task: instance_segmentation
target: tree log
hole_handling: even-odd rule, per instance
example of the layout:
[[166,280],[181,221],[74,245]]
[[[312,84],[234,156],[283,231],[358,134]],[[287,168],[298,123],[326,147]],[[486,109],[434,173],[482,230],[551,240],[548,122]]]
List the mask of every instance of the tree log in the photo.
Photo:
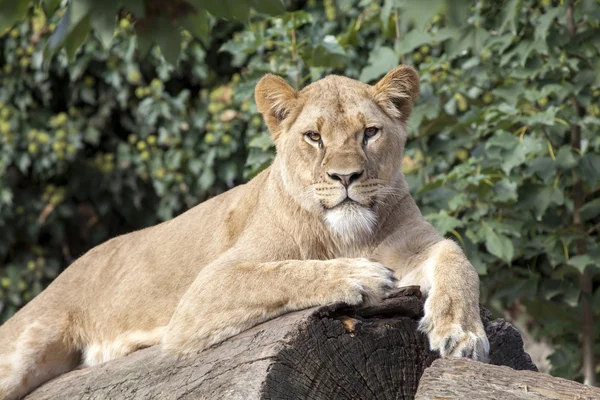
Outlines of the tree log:
[[[413,399],[422,373],[438,357],[437,353],[429,350],[426,336],[417,331],[418,321],[423,312],[423,301],[418,287],[401,288],[392,297],[375,306],[353,308],[343,304],[312,308],[287,314],[259,325],[224,342],[184,359],[161,353],[159,346],[138,351],[126,357],[93,367],[72,371],[42,386],[28,396],[27,400],[56,399],[130,399],[134,398],[191,399]],[[482,314],[491,346],[491,363],[509,366],[516,369],[537,370],[529,356],[524,352],[521,338],[518,332],[504,320],[491,320],[489,312],[483,309]]]
[[577,382],[551,376],[543,373],[527,371],[519,371],[503,366],[488,365],[468,359],[449,358],[436,360],[430,367],[426,369],[420,381],[415,400],[445,399],[467,399],[535,400],[552,399],[561,400],[600,400],[600,388],[586,386]]

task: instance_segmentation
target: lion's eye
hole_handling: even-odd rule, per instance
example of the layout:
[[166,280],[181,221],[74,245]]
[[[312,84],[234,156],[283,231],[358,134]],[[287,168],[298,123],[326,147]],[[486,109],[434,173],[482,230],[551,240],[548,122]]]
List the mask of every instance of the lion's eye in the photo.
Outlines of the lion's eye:
[[310,131],[304,134],[308,138],[312,141],[317,143],[321,141],[321,136],[319,133],[312,131]]
[[365,129],[364,134],[364,143],[365,143],[371,138],[375,136],[379,133],[380,129],[377,127],[369,127]]

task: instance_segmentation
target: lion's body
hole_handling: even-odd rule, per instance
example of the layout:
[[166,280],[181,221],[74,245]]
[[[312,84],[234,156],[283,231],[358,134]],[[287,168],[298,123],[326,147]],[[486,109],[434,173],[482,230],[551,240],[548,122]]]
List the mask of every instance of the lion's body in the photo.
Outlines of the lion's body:
[[[380,299],[395,283],[390,267],[401,284],[420,284],[429,297],[422,329],[429,334],[432,347],[446,354],[461,354],[484,360],[487,355],[487,340],[478,316],[478,277],[456,244],[441,238],[422,217],[410,195],[399,168],[405,139],[404,126],[415,90],[414,71],[398,69],[395,75],[374,87],[341,77],[327,77],[298,93],[273,77],[266,77],[257,88],[257,103],[277,141],[278,154],[272,166],[247,183],[203,203],[168,222],[115,238],[89,251],[63,272],[47,289],[0,328],[0,399],[17,399],[45,381],[80,365],[90,366],[123,356],[143,347],[162,344],[165,350],[182,354],[193,352],[221,341],[267,319],[295,309],[341,301],[352,304]],[[356,146],[354,133],[375,122],[382,133]],[[314,142],[290,131],[318,129],[323,132],[322,142]],[[397,97],[388,104],[384,95]]]

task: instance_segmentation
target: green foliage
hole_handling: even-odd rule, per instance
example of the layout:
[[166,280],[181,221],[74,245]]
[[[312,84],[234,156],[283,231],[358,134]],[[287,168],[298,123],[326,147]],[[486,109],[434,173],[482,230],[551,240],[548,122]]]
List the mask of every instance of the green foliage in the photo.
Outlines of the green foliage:
[[273,15],[285,11],[281,0],[171,0],[166,4],[159,0],[41,0],[0,0],[0,32],[4,32],[17,22],[25,17],[30,6],[40,6],[48,17],[58,16],[60,19],[48,42],[47,51],[52,53],[64,46],[71,61],[74,57],[76,52],[86,40],[90,32],[94,33],[105,49],[109,48],[116,28],[117,14],[128,13],[136,17],[136,27],[140,48],[144,55],[152,44],[156,43],[162,48],[164,57],[172,63],[177,61],[181,44],[180,29],[185,28],[199,40],[209,40],[210,24],[209,13],[215,16],[242,21],[247,20],[252,11]]
[[[184,41],[176,68],[163,59],[174,46],[163,45],[145,54],[147,43],[130,14],[122,13],[114,39],[97,27],[71,63],[68,58],[83,39],[51,57],[44,68],[44,48],[67,14],[61,7],[49,19],[40,10],[30,11],[29,19],[10,28],[0,40],[2,67],[0,122],[2,149],[0,156],[0,305],[3,319],[12,314],[81,253],[111,236],[166,220],[206,198],[246,180],[268,165],[273,155],[273,145],[252,100],[254,84],[266,71],[280,74],[297,88],[333,72],[373,82],[400,62],[415,66],[421,74],[422,92],[409,123],[410,132],[403,169],[425,217],[444,234],[459,241],[481,276],[484,302],[496,312],[520,310],[534,334],[554,344],[553,374],[581,380],[581,336],[580,277],[585,267],[593,273],[592,308],[600,310],[597,272],[600,265],[600,44],[600,4],[593,0],[576,1],[574,12],[575,32],[568,32],[567,2],[544,0],[453,2],[450,8],[441,0],[414,2],[357,0],[286,2],[289,12],[273,17],[230,7],[231,1],[203,2],[211,14],[242,18],[247,24],[220,21],[206,14],[210,33],[199,24],[185,25],[189,31],[170,36]],[[278,2],[245,1],[259,12]],[[572,145],[572,127],[580,126],[581,146]],[[160,33],[163,26],[157,19],[149,27]]]

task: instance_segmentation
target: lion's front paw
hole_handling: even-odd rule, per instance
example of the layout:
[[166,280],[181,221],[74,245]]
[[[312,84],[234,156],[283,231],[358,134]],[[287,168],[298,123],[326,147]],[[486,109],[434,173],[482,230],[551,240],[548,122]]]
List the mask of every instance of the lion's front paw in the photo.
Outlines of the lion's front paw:
[[459,357],[466,357],[483,362],[489,362],[489,342],[479,315],[479,310],[469,310],[464,302],[449,297],[432,293],[425,304],[425,315],[420,322],[419,330],[427,334],[431,350],[437,350],[442,357],[454,356]]
[[344,302],[351,305],[356,305],[366,303],[370,304],[380,302],[388,293],[394,289],[396,282],[393,271],[379,263],[372,262],[363,258],[356,259],[339,259],[341,277],[336,285],[336,289],[341,296],[337,301]]

